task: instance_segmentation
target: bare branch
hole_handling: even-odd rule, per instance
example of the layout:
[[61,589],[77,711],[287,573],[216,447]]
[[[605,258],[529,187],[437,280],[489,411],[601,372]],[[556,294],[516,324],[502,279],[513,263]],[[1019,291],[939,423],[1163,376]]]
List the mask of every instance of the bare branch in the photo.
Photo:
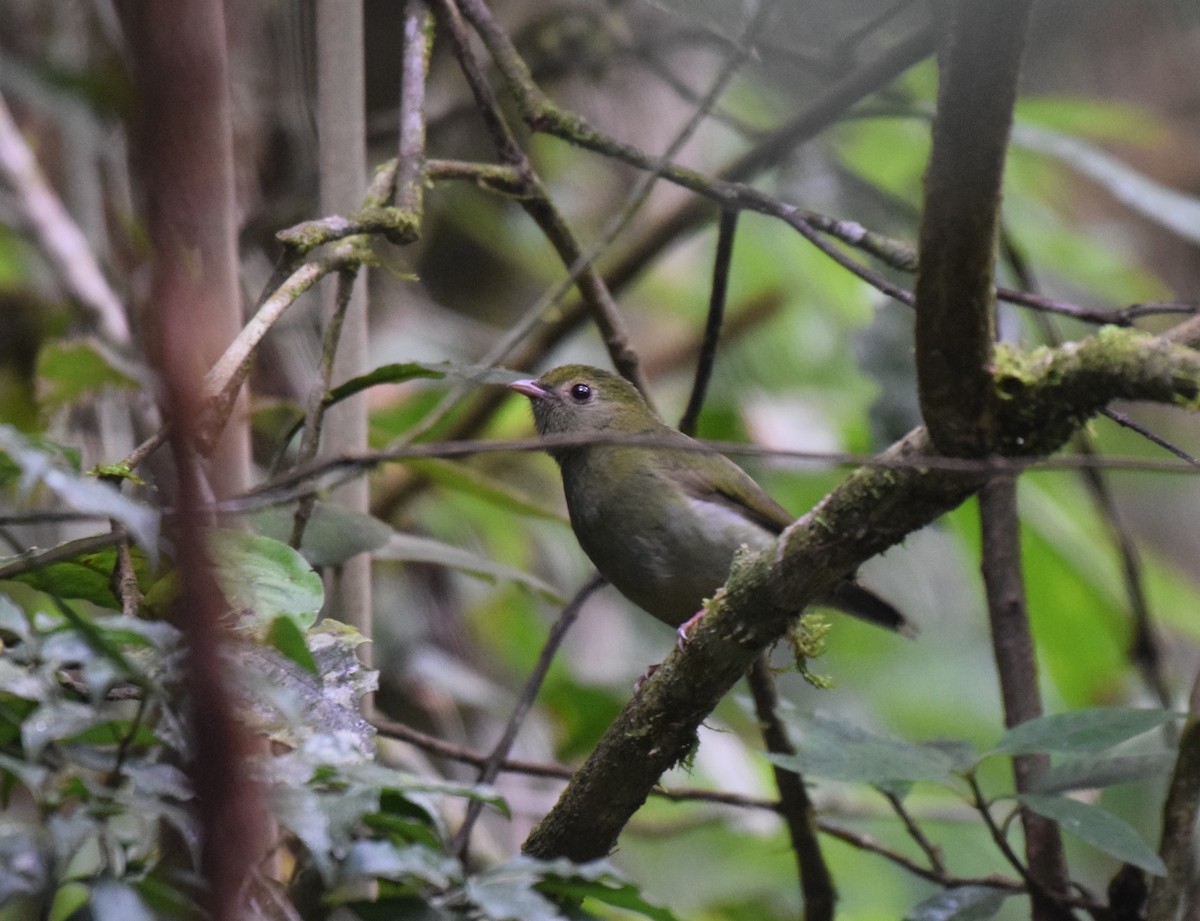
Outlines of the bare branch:
[[105,338],[116,344],[124,345],[130,341],[130,330],[124,306],[107,281],[84,235],[43,175],[32,152],[24,140],[2,96],[0,96],[0,172],[16,194],[26,218],[37,237],[45,254],[60,276],[71,296],[92,314]]

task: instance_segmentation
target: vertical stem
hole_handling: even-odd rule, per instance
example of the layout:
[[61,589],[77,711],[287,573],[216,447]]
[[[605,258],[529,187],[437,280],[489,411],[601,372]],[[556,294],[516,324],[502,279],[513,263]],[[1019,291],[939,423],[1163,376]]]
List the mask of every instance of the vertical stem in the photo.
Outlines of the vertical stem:
[[[201,867],[206,915],[218,921],[241,919],[246,881],[263,854],[264,820],[256,788],[247,778],[243,763],[251,743],[236,714],[220,650],[223,638],[221,620],[228,608],[208,564],[201,473],[197,460],[204,374],[242,327],[236,268],[231,126],[227,79],[224,14],[221,0],[147,0],[118,6],[134,66],[139,112],[135,171],[144,177],[144,207],[153,256],[151,295],[155,358],[163,380],[177,477],[173,534],[180,587],[171,614],[185,637],[194,757],[187,767],[195,790],[202,835]],[[229,495],[245,488],[249,477],[249,450],[245,420],[237,419],[213,454],[212,481],[219,494]]]
[[405,13],[399,113],[399,132],[395,203],[398,208],[420,216],[423,206],[423,171],[425,160],[426,119],[425,114],[426,83],[433,38],[434,24],[432,15],[425,0],[408,0]]
[[[159,286],[193,287],[198,280],[204,290],[195,305],[194,337],[186,343],[187,377],[199,382],[241,330],[243,323],[238,282],[232,132],[222,5],[195,0],[177,8],[172,3],[122,4],[120,11],[133,53],[141,103],[133,152],[135,172],[145,177],[143,210],[157,260],[150,304],[160,305]],[[250,450],[244,395],[212,452],[209,477],[219,498],[243,492],[250,484]],[[173,273],[191,273],[195,278],[168,278]]]
[[[363,65],[363,10],[361,1],[318,0],[316,7],[320,209],[323,214],[346,213],[358,208],[365,192],[366,176],[365,119],[365,81]],[[368,368],[366,271],[359,271],[345,310],[340,341],[333,369],[333,384],[364,373]],[[364,553],[345,561],[334,580],[333,611],[367,637],[371,636],[371,613],[370,556]],[[366,399],[359,394],[330,409],[325,424],[327,450],[338,452],[362,452],[367,446]],[[369,498],[366,478],[358,478],[336,489],[333,500],[357,511],[367,512]],[[323,282],[323,316],[328,323],[339,311],[338,288],[347,281],[341,277]],[[370,644],[359,646],[360,654],[366,657]]]
[[[780,811],[788,830],[797,865],[804,904],[804,921],[833,921],[837,895],[831,874],[820,849],[815,814],[801,774],[774,765],[773,770],[779,795]],[[772,753],[795,755],[795,749],[778,714],[778,697],[767,656],[764,652],[755,661],[747,675],[767,750]]]
[[990,358],[993,345],[993,277],[1002,179],[1021,55],[1032,0],[957,0],[944,6],[949,24],[940,60],[940,88],[920,231],[916,337],[918,383],[922,413],[934,443],[944,453],[962,455],[986,454],[990,447]]
[[[1028,615],[1021,563],[1015,477],[1002,475],[987,482],[979,496],[982,534],[983,574],[987,594],[993,649],[999,675],[1006,726],[1010,728],[1042,714],[1036,659]],[[1051,894],[1067,892],[1068,878],[1061,838],[1056,823],[1023,809],[1022,818],[1030,877],[1042,887],[1032,892],[1034,921],[1071,917],[1069,913],[1054,902]],[[1049,767],[1048,755],[1026,755],[1013,758],[1015,787],[1019,793],[1029,789],[1034,778]]]
[[1163,808],[1163,824],[1159,852],[1167,868],[1166,876],[1153,878],[1145,918],[1149,921],[1173,921],[1181,916],[1187,921],[1194,921],[1200,908],[1200,901],[1197,897],[1198,883],[1195,839],[1197,816],[1200,811],[1200,675],[1197,675],[1190,697],[1188,718],[1181,734],[1177,759]]

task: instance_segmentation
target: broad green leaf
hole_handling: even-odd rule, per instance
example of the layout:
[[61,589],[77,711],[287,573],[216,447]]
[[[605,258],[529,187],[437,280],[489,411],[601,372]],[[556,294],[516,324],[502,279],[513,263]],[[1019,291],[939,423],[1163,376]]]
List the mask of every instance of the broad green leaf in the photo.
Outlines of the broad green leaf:
[[0,693],[8,694],[31,701],[43,702],[53,696],[57,696],[57,688],[47,675],[18,664],[6,657],[0,659]]
[[[71,559],[48,564],[12,577],[13,579],[64,599],[84,599],[104,608],[118,609],[122,606],[111,589],[112,578],[117,564],[117,552],[115,548],[107,548],[94,552],[81,554]],[[139,584],[145,584],[150,573],[150,567],[144,553],[135,547],[131,553],[134,568]]]
[[1155,709],[1093,708],[1066,713],[1048,715],[1031,720],[1007,730],[989,754],[1025,754],[1051,752],[1098,752],[1154,729],[1181,716],[1175,712]]
[[91,886],[91,905],[92,917],[97,921],[155,921],[155,917],[143,901],[136,889],[121,880],[113,879],[102,879]]
[[613,880],[588,879],[580,878],[547,879],[538,887],[540,891],[574,900],[592,899],[598,902],[641,915],[654,921],[673,921],[677,917],[667,909],[649,902],[635,886]]
[[282,615],[277,617],[271,622],[268,633],[268,640],[275,649],[314,675],[318,674],[317,665],[305,642],[305,637],[291,616]]
[[[358,554],[375,550],[384,545],[392,533],[392,528],[373,516],[337,505],[317,502],[314,506],[303,536],[299,551],[313,567],[337,565]],[[291,509],[281,506],[264,509],[251,516],[252,525],[263,535],[282,542],[289,540],[295,515]]]
[[1137,754],[1104,755],[1092,758],[1077,758],[1054,765],[1044,773],[1038,776],[1030,792],[1050,794],[1073,790],[1099,788],[1166,775],[1171,771],[1175,761],[1175,753],[1170,751],[1157,751]]
[[[144,876],[136,881],[135,886],[144,901],[157,918],[172,919],[190,919],[203,917],[203,912],[192,897],[169,876],[166,880],[153,876]],[[193,842],[193,859],[198,863],[199,846]]]
[[28,641],[31,637],[31,626],[25,613],[7,594],[0,594],[0,635],[7,633],[12,635],[23,641]]
[[109,485],[65,467],[45,450],[37,447],[11,426],[0,424],[0,448],[21,470],[22,487],[27,490],[40,481],[73,510],[119,521],[153,561],[156,553],[159,524],[158,512],[125,496]]
[[608,862],[600,860],[577,864],[565,859],[542,861],[522,856],[497,869],[515,877],[525,874],[538,881],[536,885],[538,891],[580,901],[587,898],[632,912],[657,921],[674,921],[675,917],[671,912],[646,900],[636,888],[620,878]]
[[70,738],[98,724],[108,722],[110,717],[99,712],[96,707],[69,700],[55,700],[38,707],[21,725],[22,744],[26,757],[36,759],[47,745],[65,738]]
[[490,581],[502,580],[513,581],[531,588],[554,603],[563,603],[562,597],[550,586],[536,577],[517,569],[436,540],[409,534],[394,533],[386,546],[376,554],[377,559],[410,562],[432,563],[459,570]]
[[7,903],[17,895],[25,893],[39,893],[43,890],[50,871],[48,856],[42,850],[43,833],[33,822],[23,825],[14,822],[0,838],[0,905]]
[[1039,128],[1098,141],[1117,141],[1129,144],[1152,147],[1164,140],[1169,131],[1164,121],[1146,108],[1104,98],[1052,95],[1022,97],[1017,103],[1014,114],[1018,124],[1030,124]]
[[539,879],[526,868],[503,865],[469,878],[466,882],[465,891],[467,897],[489,921],[563,921],[564,916],[555,904],[534,888]]
[[232,609],[262,627],[267,627],[278,616],[289,616],[304,630],[314,623],[323,603],[323,586],[320,578],[298,552],[281,541],[232,530],[216,530],[211,533],[210,552],[223,593]]
[[974,885],[965,885],[945,890],[918,904],[904,916],[904,921],[986,921],[997,913],[1010,893],[993,887]]
[[123,776],[129,779],[138,795],[157,798],[169,798],[181,801],[191,800],[194,794],[190,779],[181,769],[172,764],[137,760],[133,761],[127,760],[122,769]]
[[47,921],[67,921],[78,912],[88,906],[92,895],[87,885],[78,881],[72,881],[60,886],[54,894],[49,915]]
[[389,879],[399,881],[415,880],[442,889],[448,888],[457,876],[458,865],[452,858],[439,854],[427,847],[413,844],[398,845],[387,840],[359,840],[352,844],[341,868],[342,876],[352,876]]
[[[0,771],[7,771],[30,791],[38,791],[42,786],[52,775],[51,770],[24,758],[16,758],[0,753]],[[4,885],[0,881],[0,904],[4,901],[3,895]],[[4,864],[4,855],[0,849],[0,865]]]
[[1128,823],[1104,809],[1069,798],[1049,795],[1025,794],[1017,797],[1023,805],[1040,815],[1058,822],[1063,829],[1121,862],[1132,864],[1154,875],[1164,876],[1167,870],[1161,859]]
[[464,464],[438,460],[410,461],[407,466],[440,486],[482,499],[517,514],[533,516],[561,521],[566,519],[562,513],[548,504],[524,494],[510,485]]
[[278,783],[265,792],[265,801],[274,819],[296,836],[308,851],[318,871],[324,880],[329,881],[334,877],[333,843],[329,816],[324,808],[321,795],[307,785],[294,783]]
[[808,775],[844,781],[878,784],[906,781],[950,782],[957,767],[954,757],[938,747],[915,745],[901,740],[872,733],[860,728],[824,716],[810,715],[789,720],[799,730],[796,739],[797,754],[790,756],[768,754],[771,763]]
[[106,388],[129,390],[141,389],[143,385],[131,369],[121,366],[125,364],[97,340],[85,338],[70,340],[48,340],[39,353],[36,370],[38,397],[43,409],[54,410],[77,401],[84,395],[96,393]]
[[1015,124],[1012,133],[1013,143],[1058,159],[1103,187],[1116,199],[1137,213],[1192,243],[1200,243],[1200,199],[1162,185],[1108,153],[1082,140],[1029,124]]
[[384,365],[364,375],[351,379],[332,389],[326,403],[331,405],[373,386],[390,383],[397,383],[420,378],[441,380],[448,378],[464,382],[497,385],[504,385],[522,376],[507,369],[482,366],[462,365],[446,362],[434,363],[409,362]]
[[[515,372],[506,369],[483,366],[460,365],[448,362],[438,363],[407,362],[383,365],[367,373],[346,381],[331,390],[324,401],[325,407],[330,407],[372,387],[387,384],[395,384],[417,379],[443,380],[448,378],[471,384],[505,385],[521,376]],[[290,442],[303,425],[302,418],[295,421],[284,436],[283,443]]]

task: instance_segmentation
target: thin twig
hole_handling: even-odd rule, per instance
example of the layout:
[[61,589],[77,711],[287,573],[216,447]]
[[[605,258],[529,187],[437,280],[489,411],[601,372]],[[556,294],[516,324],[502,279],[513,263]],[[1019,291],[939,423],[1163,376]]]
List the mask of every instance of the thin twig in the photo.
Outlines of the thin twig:
[[719,222],[717,246],[713,266],[713,277],[710,293],[710,300],[704,335],[697,359],[692,389],[687,406],[678,425],[679,430],[689,435],[694,434],[711,375],[723,326],[733,248],[738,218],[737,211],[723,211]]
[[[832,921],[837,895],[832,876],[820,848],[813,806],[808,796],[803,777],[796,771],[773,764],[772,769],[779,795],[780,814],[784,821],[796,861],[806,921]],[[778,713],[779,702],[767,652],[757,658],[747,674],[757,717],[767,751],[775,754],[796,755],[796,750]]]
[[931,871],[938,876],[944,876],[946,871],[941,848],[930,841],[906,807],[902,798],[893,791],[888,789],[879,788],[881,793],[889,803],[904,826],[909,836],[917,845],[925,855],[929,863]]
[[[993,652],[999,677],[1006,727],[1010,728],[1042,715],[1034,647],[1028,616],[1021,560],[1015,477],[1005,476],[991,479],[979,493],[982,545],[982,569],[986,591]],[[1059,906],[1057,896],[1069,890],[1069,878],[1058,824],[1027,809],[1021,810],[1029,875],[1039,883],[1033,893],[1033,917],[1040,920],[1067,916]],[[1013,756],[1014,781],[1018,793],[1030,790],[1039,776],[1050,767],[1048,754],[1028,754]]]
[[1033,879],[1029,872],[1009,843],[1003,829],[997,825],[991,813],[991,808],[979,784],[978,779],[973,773],[968,773],[965,778],[972,794],[972,804],[980,815],[993,841],[1004,857],[1024,881],[1027,889],[1031,891],[1039,887],[1037,880]]
[[1101,414],[1121,426],[1129,429],[1159,447],[1178,457],[1190,465],[1200,468],[1200,460],[1194,456],[1162,438],[1138,423],[1126,414],[1108,407],[1101,410]]
[[[987,886],[1014,892],[1025,891],[1025,885],[1019,881],[994,875],[984,878],[960,877],[922,865],[900,852],[887,847],[868,835],[853,831],[829,820],[817,818],[818,830],[861,850],[879,855],[916,876],[948,888],[969,885]],[[490,762],[490,755],[452,743],[376,714],[370,720],[380,734],[412,745],[432,755],[480,767]],[[694,802],[777,813],[780,807],[777,801],[724,791],[692,788],[660,788],[651,791],[652,796],[674,802]],[[570,768],[557,764],[505,758],[501,766],[504,772],[568,781],[575,772]]]
[[[351,303],[357,271],[351,268],[343,268],[338,274],[334,309],[326,325],[318,371],[318,378],[311,388],[307,401],[304,425],[296,463],[300,465],[310,462],[318,453],[335,360],[347,311]],[[291,547],[299,548],[308,522],[315,506],[315,494],[301,498],[294,514],[292,531],[289,540]]]
[[[557,652],[570,628],[574,623],[586,599],[606,582],[596,573],[579,590],[564,608],[549,632],[535,665],[527,678],[502,735],[480,770],[478,784],[491,784],[501,771],[517,735],[529,713]],[[483,808],[483,801],[473,798],[468,803],[465,817],[455,837],[452,847],[453,851],[461,860],[465,860],[469,851],[471,832]]]
[[204,376],[203,387],[205,398],[199,432],[200,442],[198,447],[203,455],[210,450],[229,418],[240,390],[252,367],[254,355],[263,338],[292,304],[325,274],[356,265],[358,261],[352,254],[342,253],[328,258],[302,264],[270,295],[225,351]]

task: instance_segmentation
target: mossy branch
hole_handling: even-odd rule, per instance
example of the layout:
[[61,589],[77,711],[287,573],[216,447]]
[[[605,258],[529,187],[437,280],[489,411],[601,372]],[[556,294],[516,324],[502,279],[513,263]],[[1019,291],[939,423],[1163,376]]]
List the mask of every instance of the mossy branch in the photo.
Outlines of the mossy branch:
[[[987,472],[935,470],[936,452],[925,429],[917,429],[883,453],[881,466],[859,468],[813,510],[788,528],[772,548],[736,559],[724,591],[690,635],[686,648],[671,655],[615,720],[555,806],[524,843],[526,852],[541,859],[562,856],[581,861],[603,857],[613,848],[620,832],[663,774],[693,748],[697,728],[763,650],[782,637],[800,610],[866,561],[962,503],[987,481]],[[1113,399],[1150,400],[1200,409],[1200,352],[1134,331],[1108,328],[1095,337],[1057,349],[1001,353],[990,384],[1002,454],[1033,461],[1058,449],[1091,416]]]

